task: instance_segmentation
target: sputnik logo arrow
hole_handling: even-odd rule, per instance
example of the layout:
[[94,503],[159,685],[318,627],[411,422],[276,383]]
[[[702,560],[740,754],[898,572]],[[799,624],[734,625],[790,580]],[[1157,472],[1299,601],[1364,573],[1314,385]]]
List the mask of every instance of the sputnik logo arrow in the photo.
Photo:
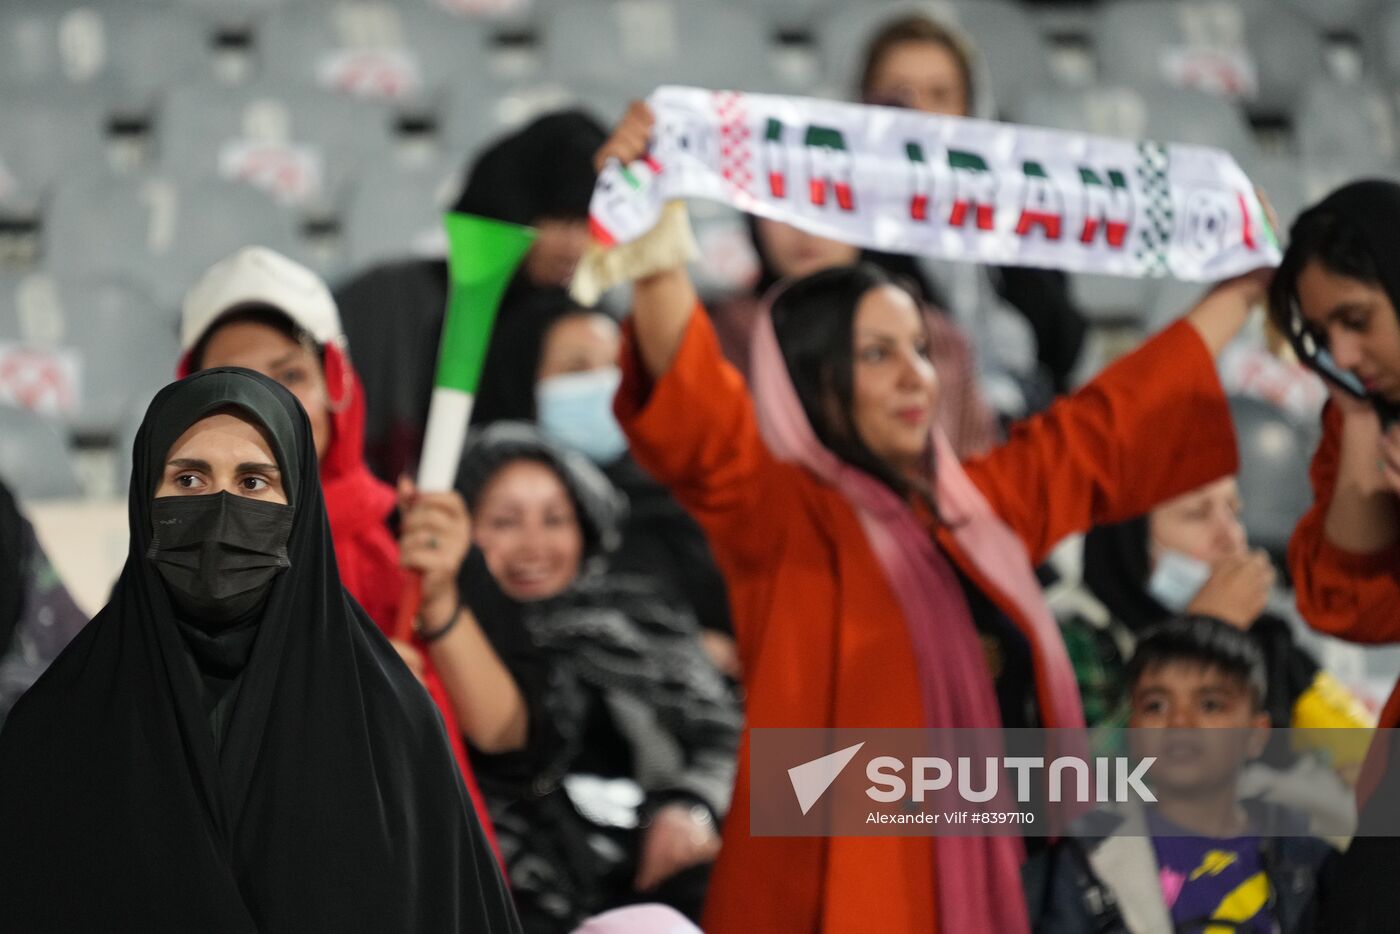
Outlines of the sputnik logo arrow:
[[788,769],[788,774],[803,815],[809,811],[846,767],[863,746],[863,742]]

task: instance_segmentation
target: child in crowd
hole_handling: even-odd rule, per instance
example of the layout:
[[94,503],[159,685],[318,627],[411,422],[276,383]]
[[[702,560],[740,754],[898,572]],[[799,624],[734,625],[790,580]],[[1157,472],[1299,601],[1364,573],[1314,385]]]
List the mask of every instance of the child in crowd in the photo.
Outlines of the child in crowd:
[[1265,661],[1257,643],[1241,630],[1211,617],[1187,616],[1165,623],[1141,639],[1128,667],[1129,727],[1140,730],[1170,729],[1159,737],[1145,731],[1132,736],[1137,754],[1157,757],[1145,778],[1157,800],[1146,808],[1120,803],[1081,817],[1076,834],[1061,841],[1050,853],[1050,874],[1037,930],[1043,932],[1296,932],[1314,930],[1313,913],[1319,872],[1334,853],[1325,841],[1302,835],[1303,819],[1278,805],[1238,800],[1239,781],[1245,764],[1261,753],[1268,738]]

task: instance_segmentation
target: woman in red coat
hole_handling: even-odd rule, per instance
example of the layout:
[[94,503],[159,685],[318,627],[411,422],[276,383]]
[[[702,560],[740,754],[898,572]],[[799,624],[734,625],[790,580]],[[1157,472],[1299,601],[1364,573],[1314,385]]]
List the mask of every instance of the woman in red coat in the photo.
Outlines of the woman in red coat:
[[[750,391],[721,352],[682,267],[637,280],[616,408],[638,462],[669,487],[704,527],[729,586],[752,727],[912,727],[1083,726],[1073,672],[1032,570],[1062,537],[1100,522],[1124,519],[1236,468],[1234,433],[1212,360],[1263,292],[1260,276],[1245,277],[1214,290],[1187,317],[1043,415],[1019,424],[1007,444],[960,466],[932,422],[938,391],[924,321],[912,296],[870,266],[830,269],[788,285],[757,323]],[[752,837],[749,833],[750,757],[746,742],[705,917],[708,931],[1024,932],[1029,928],[1019,877],[1020,844],[1006,837]],[[631,161],[646,151],[650,112],[638,103],[597,158]]]
[[[1290,230],[1290,242],[1270,291],[1270,309],[1276,325],[1292,339],[1302,358],[1331,379],[1330,400],[1323,412],[1323,436],[1310,467],[1315,502],[1296,527],[1288,551],[1299,610],[1311,626],[1339,638],[1370,644],[1400,642],[1400,425],[1394,419],[1400,408],[1400,273],[1395,262],[1400,246],[1400,184],[1368,180],[1344,186],[1302,214]],[[1400,893],[1389,879],[1399,855],[1400,750],[1387,730],[1373,745],[1357,791],[1364,804],[1360,829],[1388,836],[1358,836],[1341,861],[1321,929],[1366,932],[1394,931]],[[1380,727],[1400,726],[1400,689],[1393,691],[1380,716]]]
[[[1315,501],[1296,528],[1289,547],[1289,562],[1300,610],[1312,627],[1342,638],[1365,643],[1400,642],[1400,505],[1400,424],[1382,425],[1400,405],[1400,320],[1395,312],[1400,296],[1400,273],[1394,265],[1400,209],[1400,185],[1381,181],[1356,183],[1343,187],[1300,216],[1292,228],[1289,246],[1270,292],[1271,313],[1282,333],[1294,335],[1306,360],[1343,380],[1349,379],[1369,398],[1360,398],[1335,384],[1328,386],[1331,398],[1323,413],[1323,436],[1310,468]],[[1382,728],[1400,725],[1400,694],[1393,693],[1380,718]]]

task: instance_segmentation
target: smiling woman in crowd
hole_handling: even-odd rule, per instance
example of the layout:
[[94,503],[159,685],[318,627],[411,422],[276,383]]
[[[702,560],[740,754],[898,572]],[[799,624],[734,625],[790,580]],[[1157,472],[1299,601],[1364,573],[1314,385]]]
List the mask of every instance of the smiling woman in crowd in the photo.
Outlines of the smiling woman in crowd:
[[589,914],[639,900],[665,902],[697,918],[719,843],[718,828],[728,809],[740,720],[737,700],[701,647],[698,622],[646,577],[612,570],[607,562],[618,541],[623,501],[602,473],[582,456],[549,442],[526,424],[502,422],[485,429],[469,444],[459,484],[471,508],[475,549],[467,561],[462,588],[474,616],[514,677],[519,692],[518,747],[510,753],[475,757],[526,931],[567,931]]

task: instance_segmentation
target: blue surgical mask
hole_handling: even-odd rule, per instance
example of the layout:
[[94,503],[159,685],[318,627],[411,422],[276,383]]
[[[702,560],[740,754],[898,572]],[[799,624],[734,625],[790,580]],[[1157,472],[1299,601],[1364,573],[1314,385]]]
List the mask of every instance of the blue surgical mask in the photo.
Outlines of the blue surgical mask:
[[1147,584],[1148,591],[1162,606],[1174,613],[1183,613],[1213,573],[1209,564],[1176,551],[1163,548],[1159,553],[1156,564]]
[[597,465],[610,465],[626,452],[628,445],[627,439],[613,414],[612,403],[621,379],[621,371],[616,366],[579,373],[572,373],[549,377],[539,382],[536,388],[536,404],[538,425],[542,433],[556,442],[582,453]]

